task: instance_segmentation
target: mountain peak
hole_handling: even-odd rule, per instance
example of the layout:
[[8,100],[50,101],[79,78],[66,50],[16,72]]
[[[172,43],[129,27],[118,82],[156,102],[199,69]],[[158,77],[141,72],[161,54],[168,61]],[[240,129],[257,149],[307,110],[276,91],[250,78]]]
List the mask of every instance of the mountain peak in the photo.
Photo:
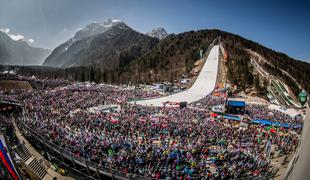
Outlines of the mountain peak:
[[81,39],[94,35],[99,34],[105,32],[114,26],[120,24],[124,24],[124,22],[120,20],[114,19],[109,19],[104,22],[94,22],[90,24],[89,24],[82,29],[77,32],[72,39],[74,42]]
[[168,34],[164,28],[160,27],[156,28],[155,28],[150,32],[148,32],[145,34],[151,37],[158,38],[160,40],[165,38]]

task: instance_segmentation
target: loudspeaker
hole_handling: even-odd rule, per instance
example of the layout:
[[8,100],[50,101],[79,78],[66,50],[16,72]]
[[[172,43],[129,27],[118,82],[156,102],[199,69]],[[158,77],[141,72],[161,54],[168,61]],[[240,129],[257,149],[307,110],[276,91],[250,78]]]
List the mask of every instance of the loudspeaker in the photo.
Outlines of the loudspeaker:
[[179,105],[180,109],[188,107],[187,106],[187,102],[180,102]]

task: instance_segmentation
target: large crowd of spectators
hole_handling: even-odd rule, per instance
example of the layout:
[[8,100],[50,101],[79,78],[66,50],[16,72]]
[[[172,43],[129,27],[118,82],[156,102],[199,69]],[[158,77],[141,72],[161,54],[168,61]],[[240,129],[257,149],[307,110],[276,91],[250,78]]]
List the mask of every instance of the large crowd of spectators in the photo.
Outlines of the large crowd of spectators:
[[191,104],[192,107],[207,109],[211,109],[214,106],[222,105],[225,106],[226,99],[225,96],[215,96],[211,94],[210,94],[208,95],[207,95],[203,98],[202,99]]
[[[44,88],[31,91],[27,90],[16,90],[1,92],[1,97],[11,98],[24,104],[25,108],[25,123],[46,139],[74,154],[104,166],[128,173],[155,178],[190,179],[227,179],[267,175],[272,170],[268,153],[265,150],[274,146],[281,154],[286,154],[294,150],[298,141],[298,135],[290,133],[290,129],[278,128],[268,128],[254,124],[249,124],[247,128],[240,128],[235,122],[210,116],[211,112],[208,107],[225,103],[225,98],[208,95],[200,101],[192,104],[189,108],[164,107],[166,108],[148,107],[127,103],[128,99],[139,98],[146,98],[158,96],[157,92],[152,93],[131,88],[125,88],[109,85],[102,85],[79,83],[67,83],[54,87]],[[91,112],[87,109],[103,104],[118,104],[122,108],[115,112]],[[248,110],[251,116],[269,116],[265,109],[257,106],[252,106]],[[274,116],[280,116],[281,121],[292,121],[289,118],[275,112]]]

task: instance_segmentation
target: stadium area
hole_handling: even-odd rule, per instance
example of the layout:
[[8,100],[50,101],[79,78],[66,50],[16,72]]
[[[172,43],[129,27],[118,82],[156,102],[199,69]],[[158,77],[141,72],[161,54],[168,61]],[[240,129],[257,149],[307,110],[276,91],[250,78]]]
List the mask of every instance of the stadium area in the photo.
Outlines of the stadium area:
[[[212,48],[201,72],[192,87],[176,94],[165,96],[155,90],[151,91],[133,86],[119,86],[86,82],[73,82],[60,79],[39,79],[6,74],[1,75],[1,81],[15,81],[27,82],[33,88],[8,88],[0,91],[1,111],[0,123],[2,136],[8,139],[1,138],[1,164],[0,179],[19,179],[23,176],[34,177],[41,179],[48,179],[52,177],[47,170],[51,167],[63,177],[83,177],[89,179],[205,179],[261,179],[276,178],[280,169],[274,162],[280,158],[285,157],[283,161],[277,164],[287,164],[291,156],[296,150],[302,133],[304,113],[302,110],[291,109],[273,105],[266,101],[257,101],[241,94],[230,94],[228,86],[220,87],[216,85],[217,71],[213,66],[218,66],[220,49],[218,45]],[[48,163],[48,167],[33,156],[32,151],[21,139],[15,136],[17,131]],[[133,102],[132,99],[141,99]]]

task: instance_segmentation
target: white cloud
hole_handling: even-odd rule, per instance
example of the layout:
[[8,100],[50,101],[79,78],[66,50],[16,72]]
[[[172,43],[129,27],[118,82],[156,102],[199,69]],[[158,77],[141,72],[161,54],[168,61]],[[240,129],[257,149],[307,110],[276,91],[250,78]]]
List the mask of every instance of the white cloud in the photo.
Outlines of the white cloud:
[[15,34],[17,35],[10,33],[10,29],[8,28],[4,29],[0,29],[0,31],[4,32],[5,33],[12,39],[16,41],[24,39],[24,36],[20,34]]
[[29,40],[28,38],[29,43],[34,43],[34,41],[31,37]]
[[69,30],[66,28],[63,29],[64,33],[65,32]]

